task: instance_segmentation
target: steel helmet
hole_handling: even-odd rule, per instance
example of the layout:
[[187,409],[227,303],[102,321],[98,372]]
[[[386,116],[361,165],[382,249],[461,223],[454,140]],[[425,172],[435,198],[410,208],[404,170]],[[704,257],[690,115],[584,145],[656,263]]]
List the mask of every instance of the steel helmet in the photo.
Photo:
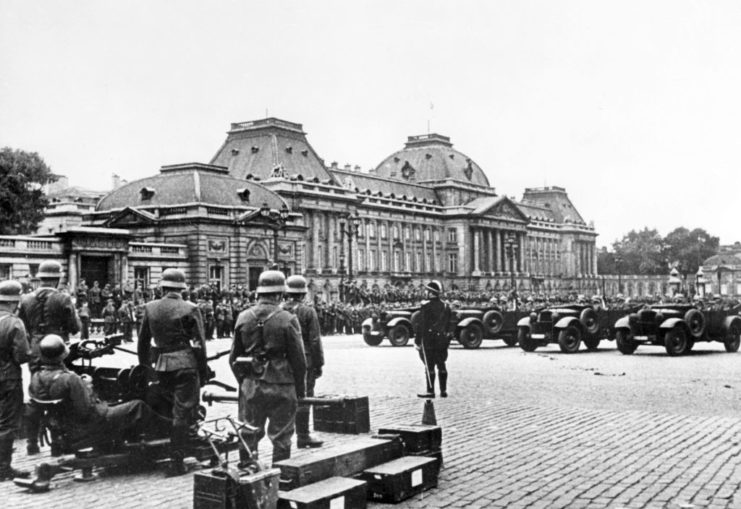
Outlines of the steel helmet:
[[300,275],[292,275],[286,279],[286,294],[307,294],[307,283],[304,277]]
[[275,293],[284,293],[286,290],[286,280],[284,275],[281,271],[275,270],[268,270],[261,273],[258,279],[258,285],[256,291],[257,294]]
[[62,275],[62,266],[59,262],[52,260],[48,260],[41,263],[37,272],[36,277],[39,279],[61,279]]
[[53,334],[49,334],[40,341],[39,346],[41,361],[47,363],[58,363],[64,360],[69,353],[68,347],[60,336]]
[[187,287],[185,280],[185,274],[181,269],[170,268],[163,271],[160,281],[160,286],[164,288],[181,289],[186,289]]
[[437,280],[431,280],[425,287],[428,291],[432,292],[438,295],[443,292],[443,287],[441,283]]
[[0,302],[16,302],[20,301],[21,297],[22,290],[22,286],[19,282],[12,280],[8,280],[6,281],[0,282]]

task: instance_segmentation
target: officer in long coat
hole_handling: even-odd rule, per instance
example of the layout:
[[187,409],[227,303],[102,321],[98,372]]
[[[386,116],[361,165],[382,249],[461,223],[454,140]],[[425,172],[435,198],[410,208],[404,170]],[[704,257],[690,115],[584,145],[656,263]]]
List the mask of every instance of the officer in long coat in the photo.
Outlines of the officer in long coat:
[[435,391],[436,368],[439,379],[440,397],[447,397],[447,385],[448,373],[446,367],[450,337],[449,329],[451,313],[450,306],[440,298],[443,288],[439,281],[433,280],[425,286],[429,300],[423,303],[420,309],[420,315],[415,336],[415,345],[425,366],[427,392],[417,395],[423,398],[435,398]]
[[140,365],[151,366],[151,341],[154,340],[156,357],[154,367],[160,387],[168,398],[172,397],[172,423],[171,442],[173,459],[170,472],[173,475],[185,473],[183,448],[197,419],[197,411],[201,382],[205,383],[205,377],[208,371],[206,360],[206,349],[202,316],[197,306],[182,299],[181,293],[186,287],[184,272],[178,269],[166,269],[162,274],[160,285],[164,295],[161,299],[146,304],[138,339],[138,355]]
[[[318,317],[314,308],[304,303],[307,292],[307,283],[304,277],[297,275],[293,275],[286,280],[287,292],[287,301],[283,303],[283,308],[295,315],[299,321],[306,360],[306,397],[313,397],[316,380],[321,377],[324,360],[323,350]],[[297,448],[310,448],[319,447],[324,443],[312,437],[309,432],[309,428],[311,405],[299,405],[296,416]]]
[[[62,267],[60,263],[52,260],[41,262],[36,276],[41,281],[39,289],[22,297],[18,314],[25,326],[29,336],[32,355],[29,361],[29,369],[31,374],[40,368],[39,341],[48,334],[54,334],[60,336],[65,342],[69,342],[69,336],[78,333],[81,328],[81,323],[73,303],[69,295],[57,289],[62,276]],[[35,454],[39,452],[38,439],[41,411],[31,403],[27,408],[27,427],[28,437],[27,450],[28,454]]]
[[[265,434],[265,425],[268,420],[267,433],[273,444],[273,463],[289,458],[291,453],[291,440],[294,433],[298,398],[305,397],[305,380],[306,364],[298,318],[280,307],[280,301],[285,289],[285,277],[281,271],[270,270],[262,272],[258,279],[258,301],[256,305],[240,313],[235,326],[235,334],[230,357],[230,365],[240,385],[239,396],[239,418],[257,428],[257,432],[246,437],[250,449],[255,453],[259,442]],[[244,451],[240,451],[241,459],[246,460]]]
[[21,364],[27,362],[30,357],[30,347],[27,340],[26,330],[21,320],[14,315],[16,309],[21,299],[22,285],[15,281],[2,281],[0,285],[0,481],[8,480],[17,477],[28,477],[29,473],[12,468],[11,464],[14,439],[16,435],[23,405],[23,397]]

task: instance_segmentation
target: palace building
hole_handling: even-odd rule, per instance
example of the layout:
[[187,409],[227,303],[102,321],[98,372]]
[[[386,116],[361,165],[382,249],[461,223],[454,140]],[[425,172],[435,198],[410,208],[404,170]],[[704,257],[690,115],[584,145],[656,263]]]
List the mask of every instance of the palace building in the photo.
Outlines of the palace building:
[[225,140],[209,163],[193,163],[165,166],[155,175],[121,185],[106,195],[74,225],[57,231],[41,231],[38,237],[0,237],[0,271],[14,277],[26,275],[45,254],[27,247],[35,242],[48,243],[54,256],[64,261],[71,286],[80,278],[115,284],[134,280],[145,286],[156,283],[163,268],[182,267],[194,285],[209,283],[224,287],[236,284],[255,286],[260,271],[275,263],[285,272],[306,274],[315,290],[329,300],[337,297],[342,282],[351,278],[363,286],[417,284],[430,278],[441,279],[447,288],[467,290],[550,292],[564,291],[597,292],[595,230],[579,213],[562,187],[527,188],[519,201],[496,192],[482,168],[470,157],[455,149],[449,137],[434,133],[409,137],[403,147],[389,155],[370,171],[326,164],[311,146],[301,125],[273,118],[231,124]]

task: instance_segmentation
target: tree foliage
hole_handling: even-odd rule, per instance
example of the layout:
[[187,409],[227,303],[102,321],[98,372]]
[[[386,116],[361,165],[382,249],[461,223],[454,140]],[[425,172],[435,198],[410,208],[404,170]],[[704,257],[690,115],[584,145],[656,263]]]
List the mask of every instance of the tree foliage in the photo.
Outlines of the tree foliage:
[[613,244],[613,252],[603,251],[598,255],[598,271],[603,274],[632,274],[655,275],[667,274],[675,266],[681,274],[695,274],[703,261],[719,251],[719,238],[711,235],[701,227],[690,230],[684,227],[679,227],[663,237],[654,229],[645,228],[639,231],[632,230],[621,239]]
[[34,233],[38,225],[44,218],[44,209],[48,205],[48,201],[43,191],[43,186],[56,179],[50,169],[38,154],[5,147],[0,152],[0,234],[8,235],[27,234]]

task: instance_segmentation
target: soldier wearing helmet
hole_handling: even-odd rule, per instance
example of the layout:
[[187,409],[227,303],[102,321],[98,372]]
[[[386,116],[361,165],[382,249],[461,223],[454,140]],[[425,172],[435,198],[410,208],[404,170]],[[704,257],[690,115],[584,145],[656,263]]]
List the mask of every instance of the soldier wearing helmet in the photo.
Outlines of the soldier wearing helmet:
[[23,406],[23,397],[21,365],[30,359],[30,349],[27,339],[26,330],[21,320],[14,314],[21,299],[22,288],[21,284],[15,281],[2,281],[0,285],[0,481],[8,480],[17,477],[28,477],[29,473],[11,468],[13,444]]
[[181,293],[187,287],[184,272],[178,269],[170,268],[163,272],[160,281],[163,298],[145,304],[138,340],[138,355],[140,365],[151,366],[151,341],[154,340],[154,369],[160,386],[165,393],[172,396],[172,414],[173,424],[171,433],[172,461],[169,474],[174,475],[185,473],[185,467],[183,461],[183,448],[190,435],[196,433],[192,428],[196,423],[201,384],[207,382],[208,370],[203,322],[201,312],[195,304],[183,300]]
[[[52,260],[41,262],[36,276],[40,281],[40,287],[31,294],[26,295],[22,298],[18,314],[25,326],[30,339],[32,356],[29,362],[29,369],[32,373],[40,369],[39,352],[39,341],[48,334],[54,334],[60,336],[65,342],[69,342],[69,336],[78,333],[81,328],[81,323],[70,296],[57,289],[62,277],[62,267],[60,263]],[[34,454],[39,453],[38,436],[41,415],[39,409],[32,404],[28,406],[28,434],[27,453]]]
[[[304,303],[307,292],[307,284],[305,278],[300,275],[292,275],[286,281],[286,287],[287,301],[283,303],[283,308],[295,315],[298,319],[300,325],[306,361],[306,397],[313,397],[316,380],[321,377],[324,363],[323,349],[317,313],[314,308]],[[311,405],[299,405],[296,416],[297,448],[310,448],[319,447],[324,443],[312,437],[309,432],[309,428]]]
[[83,440],[87,443],[99,444],[110,443],[117,439],[135,437],[146,430],[161,429],[169,425],[168,421],[158,416],[144,401],[137,399],[111,406],[99,400],[93,391],[92,384],[83,377],[69,370],[63,362],[69,353],[69,349],[60,336],[51,334],[43,338],[39,345],[41,368],[33,374],[29,388],[30,398],[38,403],[57,401],[60,407],[58,416],[64,442],[61,446],[70,446]]
[[447,397],[447,385],[448,373],[446,367],[450,337],[449,331],[451,314],[450,306],[440,298],[443,288],[442,284],[434,279],[425,286],[428,293],[429,300],[423,303],[420,309],[420,315],[415,337],[415,346],[419,352],[420,357],[425,366],[427,391],[417,396],[424,398],[435,398],[435,391],[436,368],[439,378],[440,397]]
[[[230,366],[240,384],[239,401],[239,418],[257,428],[258,432],[245,437],[251,450],[256,451],[259,442],[265,434],[265,425],[268,420],[267,433],[273,444],[273,463],[290,458],[291,452],[291,440],[294,433],[298,399],[305,396],[306,361],[298,318],[280,307],[281,297],[286,290],[284,273],[274,270],[269,270],[261,273],[258,279],[257,295],[259,300],[256,305],[240,313],[236,322],[234,340],[230,356]],[[239,452],[243,462],[247,459],[245,450]]]

